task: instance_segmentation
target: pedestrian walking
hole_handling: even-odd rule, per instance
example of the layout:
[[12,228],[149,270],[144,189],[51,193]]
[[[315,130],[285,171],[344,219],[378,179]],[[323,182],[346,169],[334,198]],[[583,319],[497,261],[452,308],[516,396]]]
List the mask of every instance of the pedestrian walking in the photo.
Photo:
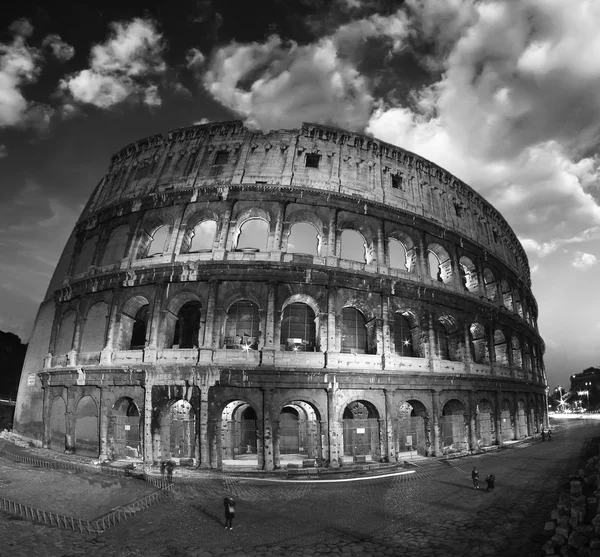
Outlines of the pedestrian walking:
[[545,440],[545,430],[542,429],[541,433],[542,441],[543,443]]
[[486,491],[490,492],[490,491],[494,492],[495,476],[494,474],[488,474],[485,481],[486,481],[487,486]]
[[551,429],[549,429],[548,432],[548,441],[551,441],[552,437]]
[[476,467],[473,467],[472,474],[471,473],[474,489],[480,490],[479,489],[479,473]]
[[225,529],[233,530],[232,523],[233,519],[235,515],[235,503],[234,499],[229,497],[224,498],[225,522]]
[[173,472],[175,467],[175,463],[171,460],[168,460],[166,464],[166,469],[167,481],[168,483],[172,483],[173,479]]

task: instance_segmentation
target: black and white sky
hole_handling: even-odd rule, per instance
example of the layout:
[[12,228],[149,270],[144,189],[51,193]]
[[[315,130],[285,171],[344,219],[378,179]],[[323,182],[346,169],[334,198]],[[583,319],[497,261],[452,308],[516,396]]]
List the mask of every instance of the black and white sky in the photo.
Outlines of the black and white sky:
[[539,326],[547,347],[545,360],[550,386],[569,384],[569,375],[600,363],[600,302],[598,273],[600,252],[600,195],[598,147],[600,140],[600,5],[597,0],[252,0],[176,0],[169,2],[32,2],[24,0],[3,6],[0,15],[0,328],[28,340],[36,312],[64,244],[89,195],[106,170],[111,155],[126,144],[146,136],[201,122],[237,119],[262,130],[299,127],[303,121],[325,123],[370,134],[428,158],[464,180],[502,212],[527,251],[532,270],[533,290],[540,308]]

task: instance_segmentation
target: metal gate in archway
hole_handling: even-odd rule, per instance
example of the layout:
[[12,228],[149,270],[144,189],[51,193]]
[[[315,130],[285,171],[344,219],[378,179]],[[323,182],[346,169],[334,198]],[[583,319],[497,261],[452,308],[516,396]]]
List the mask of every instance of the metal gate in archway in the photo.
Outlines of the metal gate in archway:
[[141,455],[140,431],[140,416],[134,416],[110,415],[109,418],[109,436],[112,436],[113,441],[112,446],[114,458],[135,457]]
[[412,416],[410,417],[404,417],[399,419],[394,422],[393,427],[394,443],[396,452],[416,451],[422,455],[426,455],[425,431],[424,418],[421,416]]
[[379,420],[376,418],[367,418],[365,419],[344,419],[344,455],[349,456],[374,455],[378,455],[379,435]]
[[493,444],[494,438],[494,434],[492,426],[492,422],[493,416],[488,412],[480,412],[477,416],[477,427],[478,437],[480,441],[482,446],[489,446]]
[[298,454],[300,451],[300,442],[299,419],[297,414],[282,412],[280,416],[279,429],[278,433],[279,437],[279,442],[280,454]]
[[465,419],[463,414],[453,414],[451,415],[444,415],[441,420],[443,445],[445,447],[449,447],[460,450],[467,448],[467,437]]
[[190,458],[194,457],[195,441],[195,425],[196,421],[193,419],[172,419],[170,425],[170,453],[172,457],[186,458]]

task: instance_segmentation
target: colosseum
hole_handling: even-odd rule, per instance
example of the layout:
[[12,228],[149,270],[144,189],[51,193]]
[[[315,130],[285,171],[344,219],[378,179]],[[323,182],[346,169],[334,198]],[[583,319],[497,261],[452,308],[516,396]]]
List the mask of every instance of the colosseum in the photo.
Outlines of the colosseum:
[[138,459],[150,465],[170,459],[180,464],[225,470],[238,465],[265,470],[281,469],[298,459],[317,467],[402,461],[409,454],[431,457],[486,448],[533,435],[548,425],[543,341],[537,327],[538,308],[531,291],[530,269],[524,249],[502,215],[472,189],[436,164],[372,137],[322,125],[304,124],[301,129],[257,132],[235,121],[192,126],[141,140],[116,152],[70,236],[37,316],[19,388],[14,430],[38,446],[96,457],[101,460]]

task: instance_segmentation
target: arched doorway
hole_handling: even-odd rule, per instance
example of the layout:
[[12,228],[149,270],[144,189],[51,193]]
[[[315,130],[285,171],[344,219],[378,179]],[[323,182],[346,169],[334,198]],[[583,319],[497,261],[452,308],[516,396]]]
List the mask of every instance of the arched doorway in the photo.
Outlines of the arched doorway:
[[161,427],[163,446],[163,455],[169,455],[175,458],[194,458],[195,454],[196,440],[196,420],[192,405],[186,400],[181,400],[174,401],[170,406],[168,416],[169,428]]
[[51,413],[50,449],[57,451],[65,451],[66,424],[65,419],[66,407],[64,399],[59,396],[54,399],[52,404]]
[[259,447],[257,430],[258,424],[258,417],[256,411],[249,403],[239,400],[235,400],[226,405],[221,414],[220,433],[215,440],[217,444],[220,440],[220,465],[229,466],[243,466],[258,467]]
[[442,443],[444,452],[462,451],[468,449],[468,428],[465,416],[465,408],[462,402],[456,399],[450,399],[444,406],[442,413]]
[[379,460],[380,456],[379,421],[379,415],[374,405],[366,401],[353,401],[345,409],[343,415],[343,434],[344,456],[352,456],[356,460]]
[[132,458],[137,458],[141,457],[141,435],[140,430],[141,426],[140,413],[138,407],[130,397],[121,397],[116,401],[111,410],[108,422],[108,436],[109,440],[108,447],[109,454],[113,459]]
[[394,447],[394,453],[396,456],[400,453],[416,451],[418,455],[426,456],[428,443],[427,432],[429,418],[425,406],[419,400],[408,400],[398,407],[398,415],[393,425]]
[[503,398],[501,408],[501,435],[502,441],[508,441],[514,439],[514,421],[511,410],[512,410],[510,402],[506,399]]
[[284,466],[288,463],[308,459],[315,459],[320,462],[322,455],[320,417],[316,409],[309,403],[302,401],[293,401],[283,406],[279,416],[279,426],[277,430],[275,466]]
[[519,433],[520,438],[526,437],[528,434],[527,422],[526,413],[526,402],[522,399],[518,399],[517,421],[517,425]]
[[95,457],[99,456],[99,427],[98,412],[96,403],[91,396],[84,396],[79,402],[77,406],[75,434],[75,449],[76,453],[81,455]]
[[495,427],[493,410],[491,401],[487,399],[481,399],[478,404],[477,423],[477,433],[478,441],[480,446],[490,446],[494,444],[496,438],[495,433]]

